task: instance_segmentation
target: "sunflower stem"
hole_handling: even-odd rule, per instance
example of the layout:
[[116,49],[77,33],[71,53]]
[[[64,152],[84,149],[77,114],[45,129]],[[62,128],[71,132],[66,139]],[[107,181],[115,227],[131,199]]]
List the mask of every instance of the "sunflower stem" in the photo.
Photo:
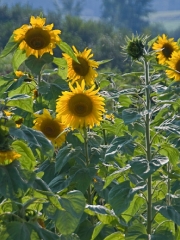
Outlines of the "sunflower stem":
[[[151,148],[150,129],[150,111],[151,107],[150,92],[149,70],[149,63],[146,58],[144,58],[144,62],[145,80],[145,89],[146,103],[146,107],[145,126],[145,135],[146,153],[146,157],[148,161],[149,162],[150,162],[152,157],[151,154]],[[147,233],[151,235],[152,227],[152,178],[151,174],[148,178],[147,183],[147,224]]]
[[[170,206],[171,204],[170,191],[171,185],[170,187],[171,184],[169,176],[168,175],[168,180],[167,184],[168,190],[167,188],[168,193],[167,198],[167,205]],[[167,166],[167,170],[168,174],[171,173],[171,166],[169,162],[168,162]]]

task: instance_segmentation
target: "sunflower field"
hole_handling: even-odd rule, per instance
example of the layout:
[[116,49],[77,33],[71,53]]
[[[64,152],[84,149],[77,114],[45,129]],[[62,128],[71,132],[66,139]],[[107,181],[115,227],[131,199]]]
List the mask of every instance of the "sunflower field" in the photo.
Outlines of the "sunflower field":
[[[93,50],[87,47],[80,52],[75,46],[71,46],[61,38],[61,30],[55,29],[53,23],[46,26],[46,19],[41,16],[31,16],[29,24],[25,24],[14,30],[7,44],[0,54],[1,59],[5,58],[12,53],[12,63],[13,72],[0,76],[0,240],[7,240],[114,240],[180,240],[180,140],[180,42],[163,34],[151,39],[147,36],[137,34],[126,38],[126,43],[117,50],[131,60],[133,64],[137,64],[137,71],[124,74],[120,76],[113,72],[105,72],[101,73],[98,69],[100,65],[107,63],[111,59],[104,59],[97,61],[93,59]],[[60,53],[58,57],[54,55],[54,48],[59,48]],[[128,84],[130,78],[133,84]]]

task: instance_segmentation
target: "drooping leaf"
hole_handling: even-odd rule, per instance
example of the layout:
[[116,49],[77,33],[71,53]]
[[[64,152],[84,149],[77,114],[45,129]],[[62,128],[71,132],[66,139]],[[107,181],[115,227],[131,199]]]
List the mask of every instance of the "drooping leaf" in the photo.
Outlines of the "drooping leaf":
[[114,161],[115,156],[119,153],[124,154],[132,155],[134,151],[135,147],[134,138],[128,135],[120,137],[115,137],[111,143],[108,147],[106,151],[105,157],[105,161],[109,162],[110,161]]
[[130,186],[130,182],[127,180],[117,185],[110,190],[108,198],[111,205],[113,209],[116,214],[117,215],[118,215],[124,212],[129,207],[132,200],[133,200],[134,196],[137,192],[141,190],[141,191],[145,189],[146,187],[146,185],[137,187],[135,188],[131,188]]
[[53,56],[49,53],[44,53],[40,58],[36,58],[34,55],[30,55],[26,60],[25,63],[28,68],[35,74],[39,75],[43,66],[46,64],[48,64],[52,62],[53,62]]
[[26,127],[27,126],[22,126],[20,129],[16,128],[11,128],[10,130],[10,134],[18,139],[20,139],[24,140],[28,143],[29,147],[36,149],[36,148],[40,149],[43,153],[43,155],[48,156],[52,156],[54,151],[54,148],[52,144],[45,136],[42,132],[34,130],[34,129]]
[[14,72],[15,71],[18,70],[20,65],[27,59],[26,52],[20,49],[17,49],[13,55],[12,63],[13,67]]
[[30,186],[32,186],[33,183],[35,179],[35,173],[25,169],[21,169],[19,162],[20,161],[14,160],[11,164],[4,166],[0,166],[0,194],[6,198],[9,198],[14,199],[22,197],[23,195]]
[[56,157],[56,161],[55,166],[56,172],[60,172],[64,165],[69,161],[73,159],[75,159],[79,156],[78,155],[82,153],[82,151],[81,147],[79,147],[73,148],[72,144],[69,144],[60,149]]
[[54,63],[58,66],[58,75],[62,77],[62,79],[66,79],[67,77],[67,61],[63,58],[58,58],[54,57],[53,62]]
[[172,206],[163,206],[157,205],[159,206],[155,206],[155,210],[159,212],[161,214],[166,218],[173,221],[174,222],[178,225],[180,225],[180,215],[178,211]]
[[78,225],[81,217],[84,211],[85,203],[85,199],[82,193],[78,191],[72,191],[67,194],[68,195],[63,195],[59,201],[64,210],[63,211],[56,208],[50,204],[49,204],[45,207],[45,211],[49,218],[55,221],[56,226],[59,231],[64,235],[68,235],[74,232],[74,231]]
[[122,119],[123,119],[125,124],[129,124],[134,122],[140,119],[141,119],[142,116],[134,109],[133,108],[129,108],[122,111]]

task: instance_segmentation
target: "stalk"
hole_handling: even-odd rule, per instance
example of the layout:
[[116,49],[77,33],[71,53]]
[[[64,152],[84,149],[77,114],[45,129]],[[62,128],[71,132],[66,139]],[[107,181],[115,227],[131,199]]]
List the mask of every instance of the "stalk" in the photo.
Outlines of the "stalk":
[[[150,90],[149,71],[149,62],[144,57],[144,62],[145,80],[145,88],[146,102],[146,106],[145,129],[145,133],[146,151],[146,157],[149,163],[151,160],[151,147],[150,128],[150,111],[151,107],[150,96]],[[152,228],[151,223],[152,225],[152,179],[151,174],[148,178],[147,183],[147,232],[150,236],[151,234]]]

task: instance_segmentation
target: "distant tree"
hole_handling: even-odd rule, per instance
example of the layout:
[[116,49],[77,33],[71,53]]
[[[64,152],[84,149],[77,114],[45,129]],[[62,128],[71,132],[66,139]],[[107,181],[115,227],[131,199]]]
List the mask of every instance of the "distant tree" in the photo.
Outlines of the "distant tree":
[[105,22],[109,23],[115,27],[118,28],[127,28],[134,32],[141,32],[144,27],[147,27],[148,23],[147,17],[148,15],[151,11],[151,5],[152,0],[102,0],[102,18]]
[[81,13],[83,9],[83,6],[84,2],[79,0],[53,0],[55,6],[58,11],[60,11],[63,16],[69,15],[72,16],[80,16]]

